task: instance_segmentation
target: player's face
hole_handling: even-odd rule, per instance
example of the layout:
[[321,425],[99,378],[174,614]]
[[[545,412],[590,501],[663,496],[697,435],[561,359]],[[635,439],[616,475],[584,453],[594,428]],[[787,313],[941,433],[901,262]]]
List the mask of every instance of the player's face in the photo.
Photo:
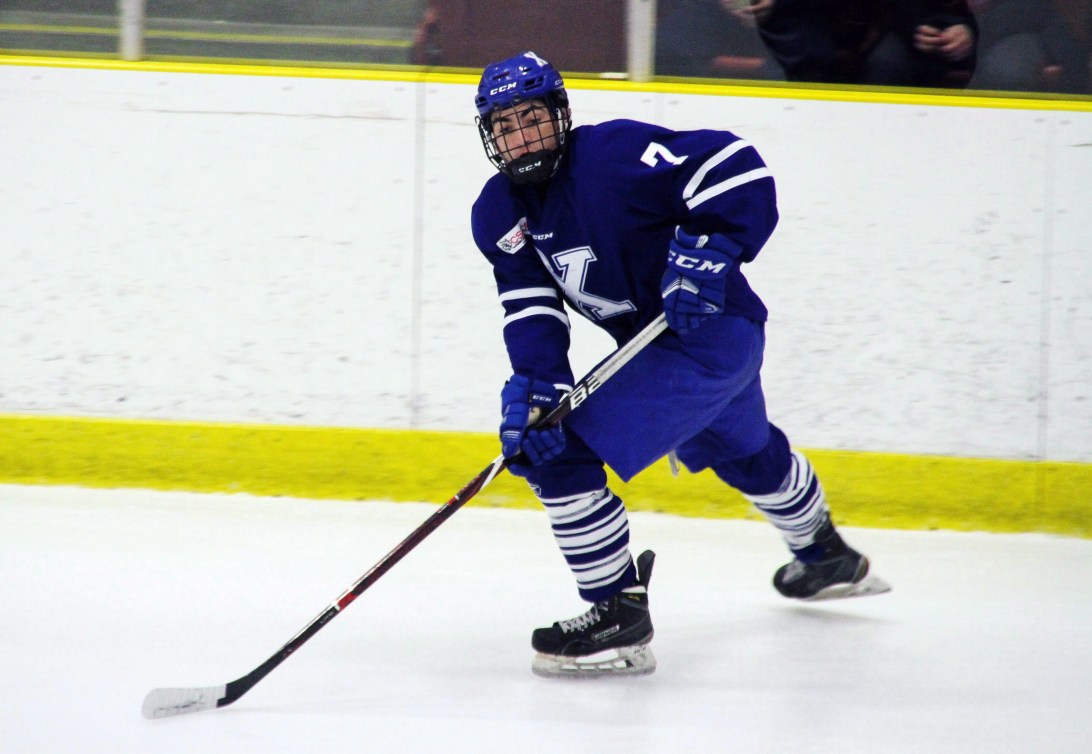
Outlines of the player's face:
[[551,117],[551,113],[542,100],[531,100],[499,111],[491,118],[491,129],[498,151],[506,161],[514,160],[530,152],[555,149],[558,145],[556,121]]

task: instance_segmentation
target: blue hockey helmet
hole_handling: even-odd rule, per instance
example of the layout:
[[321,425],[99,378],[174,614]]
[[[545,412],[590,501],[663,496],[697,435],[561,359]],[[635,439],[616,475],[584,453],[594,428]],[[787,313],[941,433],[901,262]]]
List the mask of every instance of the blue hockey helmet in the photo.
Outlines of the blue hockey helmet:
[[[550,63],[532,52],[526,51],[510,58],[489,65],[484,70],[479,83],[475,103],[478,113],[477,124],[487,156],[499,170],[518,183],[536,183],[547,179],[554,174],[560,162],[571,123],[567,94],[562,76]],[[498,146],[492,126],[492,117],[499,111],[514,107],[529,100],[542,100],[552,122],[556,143],[550,146],[528,140],[532,150],[510,160]]]

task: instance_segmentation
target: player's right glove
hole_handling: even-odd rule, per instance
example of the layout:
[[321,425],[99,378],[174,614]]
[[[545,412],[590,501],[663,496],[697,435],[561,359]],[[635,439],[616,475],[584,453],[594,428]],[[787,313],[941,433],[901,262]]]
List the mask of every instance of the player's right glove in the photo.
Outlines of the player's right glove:
[[698,326],[701,321],[709,316],[724,313],[727,277],[741,251],[741,247],[729,238],[720,234],[693,236],[677,227],[674,239],[670,242],[667,267],[661,282],[661,292],[668,327],[679,333],[684,333]]
[[566,443],[564,432],[560,425],[539,429],[534,428],[534,424],[560,403],[561,393],[554,385],[540,380],[533,380],[525,376],[516,374],[507,381],[501,392],[502,416],[500,435],[503,457],[515,458],[521,454],[530,462],[530,466],[520,463],[509,464],[509,471],[518,476],[527,476],[531,467],[540,465],[554,458],[564,450]]

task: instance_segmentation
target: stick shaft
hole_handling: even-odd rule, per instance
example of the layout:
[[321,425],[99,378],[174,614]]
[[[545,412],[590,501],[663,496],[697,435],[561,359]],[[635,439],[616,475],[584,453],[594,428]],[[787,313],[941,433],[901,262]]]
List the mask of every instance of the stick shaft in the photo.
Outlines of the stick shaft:
[[370,569],[355,583],[272,656],[248,674],[227,684],[225,695],[216,702],[217,707],[227,706],[237,700],[298,649],[395,565],[491,481],[507,464],[508,459],[499,457],[477,475]]
[[[143,713],[148,718],[162,717],[226,706],[236,701],[303,645],[466,503],[483,489],[509,465],[510,459],[499,456],[472,479],[362,576],[345,592],[268,659],[249,673],[221,687],[156,689],[149,693],[144,702]],[[555,425],[571,413],[592,393],[666,329],[666,321],[662,314],[583,378],[542,421],[541,425]]]

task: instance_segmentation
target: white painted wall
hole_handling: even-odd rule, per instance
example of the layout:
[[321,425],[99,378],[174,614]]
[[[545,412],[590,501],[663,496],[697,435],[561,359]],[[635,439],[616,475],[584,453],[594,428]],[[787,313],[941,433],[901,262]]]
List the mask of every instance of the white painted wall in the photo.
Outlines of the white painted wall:
[[[0,67],[0,412],[492,431],[506,369],[491,273],[469,238],[469,207],[491,170],[477,141],[469,85]],[[800,446],[1092,462],[1092,114],[589,91],[570,92],[578,124],[625,115],[679,127],[731,128],[757,145],[778,178],[783,224],[747,275],[772,309],[765,380],[772,416]],[[612,348],[609,339],[580,323],[574,361],[581,371]]]

